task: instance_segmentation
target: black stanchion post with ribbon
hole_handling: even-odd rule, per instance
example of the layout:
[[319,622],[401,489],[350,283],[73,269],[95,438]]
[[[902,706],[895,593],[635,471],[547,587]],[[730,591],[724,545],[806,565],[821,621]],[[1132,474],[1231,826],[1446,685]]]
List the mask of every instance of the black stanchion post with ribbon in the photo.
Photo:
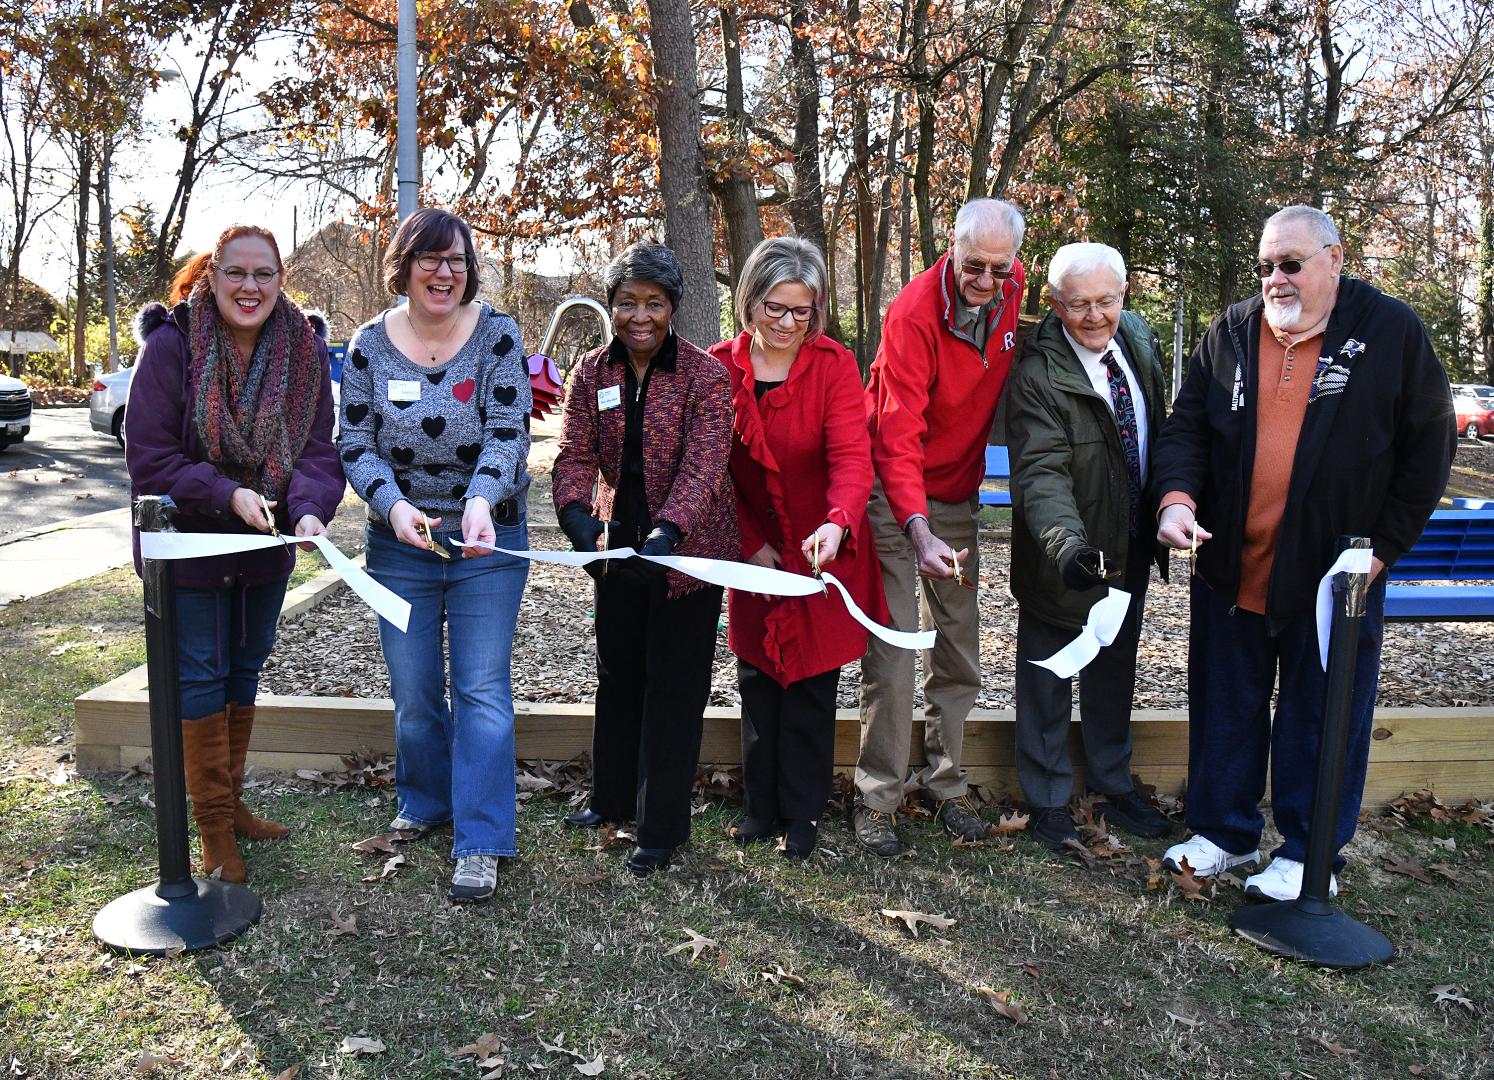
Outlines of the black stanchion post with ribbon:
[[[1370,575],[1366,573],[1339,573],[1333,580],[1333,610],[1326,683],[1326,701],[1302,890],[1298,899],[1239,909],[1229,917],[1229,925],[1248,940],[1273,953],[1331,968],[1357,968],[1390,961],[1395,948],[1384,935],[1347,915],[1330,901],[1330,884],[1336,848],[1336,825],[1342,793],[1343,769],[1348,740],[1360,624],[1364,616]],[[1353,536],[1345,541],[1345,548],[1370,549],[1371,539]]]
[[[144,559],[142,564],[153,771],[156,806],[159,882],[116,898],[95,916],[92,932],[103,945],[132,955],[203,950],[233,939],[260,919],[261,899],[246,886],[208,878],[195,878],[191,875],[183,757],[173,564],[169,560]],[[142,532],[173,531],[170,519],[176,508],[168,497],[142,496],[135,505],[135,522]]]

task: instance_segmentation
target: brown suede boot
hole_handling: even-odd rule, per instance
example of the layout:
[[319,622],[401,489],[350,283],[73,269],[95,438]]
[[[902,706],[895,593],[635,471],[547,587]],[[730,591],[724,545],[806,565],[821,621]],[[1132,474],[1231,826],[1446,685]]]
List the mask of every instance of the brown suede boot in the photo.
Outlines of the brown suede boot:
[[229,767],[229,739],[226,710],[202,718],[184,721],[182,725],[184,770],[194,818],[199,828],[204,873],[210,874],[221,866],[221,879],[228,882],[243,882],[246,878],[246,868],[236,844],[233,828],[233,783]]
[[229,743],[229,761],[234,793],[233,825],[236,835],[254,840],[279,839],[289,835],[290,829],[283,824],[254,815],[242,800],[243,783],[248,749],[254,723],[255,707],[230,703],[226,706]]

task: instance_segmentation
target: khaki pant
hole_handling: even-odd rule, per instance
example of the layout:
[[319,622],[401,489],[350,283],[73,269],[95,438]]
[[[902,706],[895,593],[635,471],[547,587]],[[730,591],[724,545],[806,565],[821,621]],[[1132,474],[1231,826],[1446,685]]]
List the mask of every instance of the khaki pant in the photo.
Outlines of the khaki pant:
[[[934,628],[938,635],[933,649],[923,651],[924,749],[927,763],[915,780],[938,801],[965,795],[968,786],[960,765],[964,720],[977,699],[980,686],[978,592],[951,579],[919,579],[913,546],[895,521],[878,482],[867,511],[873,525],[892,625],[901,630]],[[890,814],[902,800],[910,762],[915,665],[912,651],[887,646],[873,636],[862,660],[860,698],[861,744],[855,784],[867,807]],[[979,579],[978,495],[963,503],[928,502],[927,512],[932,533],[956,551],[967,547],[971,553],[961,569],[972,584]]]

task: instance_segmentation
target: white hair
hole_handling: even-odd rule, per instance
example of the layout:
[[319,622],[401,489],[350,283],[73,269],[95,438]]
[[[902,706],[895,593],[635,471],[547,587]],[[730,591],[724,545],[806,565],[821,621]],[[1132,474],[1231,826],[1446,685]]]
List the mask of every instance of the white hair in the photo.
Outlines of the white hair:
[[1263,232],[1274,225],[1285,225],[1301,222],[1311,226],[1317,237],[1318,242],[1325,245],[1341,243],[1340,235],[1331,217],[1323,211],[1311,206],[1298,204],[1284,207],[1268,218],[1263,228]]
[[1047,278],[1050,289],[1061,292],[1063,280],[1071,276],[1082,276],[1102,268],[1111,270],[1120,286],[1124,287],[1127,281],[1127,273],[1123,257],[1117,249],[1104,244],[1087,242],[1064,245],[1055,252],[1048,266]]
[[990,198],[978,198],[967,203],[957,212],[953,234],[953,243],[962,247],[974,241],[977,236],[996,236],[1010,241],[1014,250],[1019,249],[1025,235],[1025,220],[1021,211],[1016,205],[1006,200]]

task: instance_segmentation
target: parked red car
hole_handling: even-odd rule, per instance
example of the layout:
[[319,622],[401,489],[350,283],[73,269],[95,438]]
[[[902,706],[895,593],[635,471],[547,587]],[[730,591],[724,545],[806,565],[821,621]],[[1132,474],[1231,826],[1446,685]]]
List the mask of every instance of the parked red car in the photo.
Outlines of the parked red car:
[[1494,403],[1487,399],[1468,397],[1455,397],[1454,402],[1458,431],[1472,440],[1494,434]]

